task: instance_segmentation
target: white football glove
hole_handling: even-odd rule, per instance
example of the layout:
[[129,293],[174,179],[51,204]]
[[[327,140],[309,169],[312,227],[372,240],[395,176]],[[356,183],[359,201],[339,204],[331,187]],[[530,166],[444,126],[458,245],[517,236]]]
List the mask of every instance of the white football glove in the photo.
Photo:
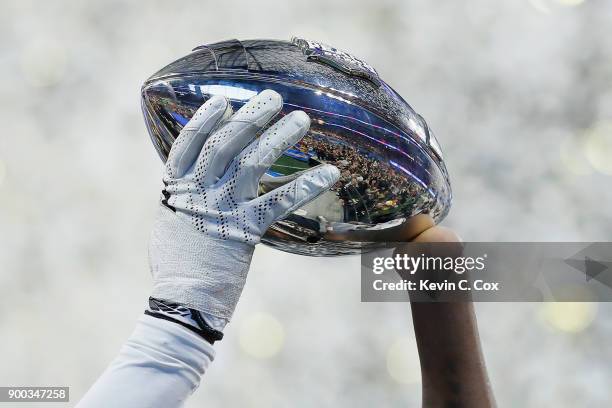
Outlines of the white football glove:
[[277,92],[266,90],[250,99],[237,113],[231,116],[231,106],[224,97],[214,96],[201,106],[173,144],[166,165],[162,203],[159,216],[153,228],[149,251],[151,272],[154,280],[152,297],[181,304],[201,312],[224,326],[232,315],[244,286],[254,247],[271,224],[310,201],[329,188],[337,181],[340,172],[332,165],[322,165],[312,169],[291,182],[258,197],[258,181],[285,150],[299,141],[309,129],[310,120],[303,111],[294,111],[279,120],[259,137],[255,137],[282,108],[282,98]]

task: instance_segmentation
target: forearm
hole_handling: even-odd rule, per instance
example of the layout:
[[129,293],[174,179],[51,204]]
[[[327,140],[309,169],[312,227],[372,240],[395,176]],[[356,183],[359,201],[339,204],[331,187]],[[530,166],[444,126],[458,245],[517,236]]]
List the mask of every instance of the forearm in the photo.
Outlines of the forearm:
[[495,407],[495,402],[488,378],[480,344],[474,308],[472,302],[450,303],[423,303],[413,302],[411,306],[414,326],[421,366],[423,395],[423,407],[459,407],[482,408]]
[[130,407],[158,407],[169,408],[180,407],[199,385],[202,376],[214,357],[214,351],[211,345],[195,333],[176,323],[144,315],[139,321],[132,335],[124,345],[115,359],[78,404],[79,408],[113,407],[117,408]]

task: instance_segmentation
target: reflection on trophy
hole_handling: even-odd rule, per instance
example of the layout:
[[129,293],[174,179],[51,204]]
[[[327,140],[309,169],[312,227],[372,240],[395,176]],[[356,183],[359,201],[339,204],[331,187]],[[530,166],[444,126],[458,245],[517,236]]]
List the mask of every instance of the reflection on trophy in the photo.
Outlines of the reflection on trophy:
[[200,105],[213,95],[224,95],[237,110],[250,97],[265,89],[273,89],[282,95],[284,104],[281,116],[297,109],[305,111],[311,117],[311,126],[307,135],[296,145],[287,150],[260,181],[260,193],[268,192],[292,180],[306,170],[324,163],[333,164],[341,170],[340,180],[333,187],[308,204],[271,226],[261,242],[286,251],[317,256],[349,254],[376,247],[401,232],[401,236],[408,238],[439,221],[447,214],[451,201],[450,183],[439,145],[426,123],[394,90],[381,80],[371,66],[346,53],[312,41],[295,39],[291,42],[263,40],[239,41],[235,40],[198,47],[191,54],[174,62],[153,75],[143,86],[142,101],[147,126],[159,155],[165,160],[173,141]]

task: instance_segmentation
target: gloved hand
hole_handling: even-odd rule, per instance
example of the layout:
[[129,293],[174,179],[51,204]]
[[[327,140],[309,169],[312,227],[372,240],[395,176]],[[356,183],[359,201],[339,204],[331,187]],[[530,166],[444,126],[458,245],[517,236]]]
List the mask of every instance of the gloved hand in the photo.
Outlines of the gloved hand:
[[289,183],[258,197],[258,180],[282,153],[301,139],[309,128],[310,120],[303,111],[294,111],[279,120],[256,139],[256,135],[281,110],[282,97],[274,91],[266,90],[250,99],[235,115],[231,116],[231,107],[225,98],[218,96],[212,97],[197,111],[173,144],[166,165],[162,203],[152,234],[149,251],[150,265],[154,283],[152,297],[179,304],[201,312],[207,317],[225,325],[232,315],[245,283],[254,247],[271,224],[313,199],[333,185],[339,177],[339,171],[332,165],[322,165],[312,169]]

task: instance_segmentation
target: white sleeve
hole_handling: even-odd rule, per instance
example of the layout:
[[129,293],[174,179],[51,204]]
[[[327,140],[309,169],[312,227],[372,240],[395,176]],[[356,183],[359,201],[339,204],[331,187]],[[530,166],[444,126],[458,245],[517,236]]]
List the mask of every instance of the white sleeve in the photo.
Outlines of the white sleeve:
[[115,359],[77,405],[77,408],[95,408],[101,407],[125,408],[156,407],[171,408],[180,407],[199,385],[201,377],[214,357],[214,351],[211,345],[198,335],[176,323],[144,315],[139,319],[136,328]]

